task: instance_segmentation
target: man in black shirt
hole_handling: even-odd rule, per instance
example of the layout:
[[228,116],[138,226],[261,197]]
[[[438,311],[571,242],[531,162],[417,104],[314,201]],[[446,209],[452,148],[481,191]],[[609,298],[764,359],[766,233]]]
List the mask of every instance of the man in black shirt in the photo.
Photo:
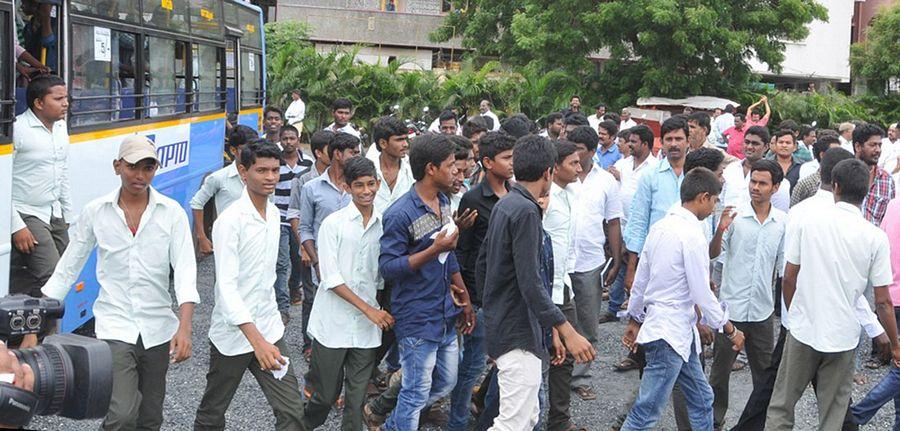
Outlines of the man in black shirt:
[[467,209],[477,213],[474,224],[468,229],[461,229],[456,251],[462,277],[469,291],[469,295],[477,314],[476,328],[472,333],[464,337],[463,354],[459,365],[457,383],[451,395],[451,406],[447,431],[462,431],[467,429],[468,425],[472,389],[485,368],[484,335],[482,320],[480,289],[476,284],[475,270],[477,257],[486,233],[492,209],[499,199],[507,194],[509,187],[508,181],[513,175],[513,148],[516,140],[507,134],[499,132],[489,132],[480,138],[480,155],[485,174],[484,180],[473,187],[463,195],[457,214],[464,214]]
[[[494,420],[494,429],[530,429],[537,423],[539,416],[538,394],[542,378],[542,360],[548,357],[544,334],[552,328],[556,329],[566,348],[580,364],[593,360],[596,354],[590,343],[576,331],[552,301],[546,285],[552,278],[552,267],[543,270],[541,253],[544,235],[541,223],[542,211],[537,202],[538,198],[548,196],[557,153],[548,139],[539,136],[529,135],[518,139],[514,152],[514,166],[517,183],[512,186],[508,194],[495,205],[478,262],[477,278],[483,281],[483,298],[488,356],[496,360],[501,395],[499,416]],[[558,352],[555,361],[565,353]]]

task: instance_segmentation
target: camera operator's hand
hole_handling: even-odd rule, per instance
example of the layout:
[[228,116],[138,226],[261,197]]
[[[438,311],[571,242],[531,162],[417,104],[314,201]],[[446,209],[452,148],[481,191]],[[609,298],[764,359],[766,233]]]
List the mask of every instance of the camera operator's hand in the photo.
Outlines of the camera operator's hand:
[[19,349],[24,349],[34,347],[38,345],[38,339],[37,334],[27,334],[23,336],[21,344],[19,345]]
[[29,391],[33,390],[35,378],[33,370],[29,365],[24,363],[20,364],[16,356],[6,348],[5,344],[0,343],[0,374],[7,373],[13,374],[14,378],[12,384],[17,387]]

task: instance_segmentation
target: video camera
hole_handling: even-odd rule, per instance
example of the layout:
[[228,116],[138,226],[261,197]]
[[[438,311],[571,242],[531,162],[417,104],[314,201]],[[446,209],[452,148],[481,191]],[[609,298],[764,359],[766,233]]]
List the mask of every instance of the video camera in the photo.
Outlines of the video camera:
[[[74,419],[101,418],[107,413],[111,397],[112,385],[112,357],[108,346],[105,342],[92,338],[71,334],[46,336],[40,346],[12,351],[20,362],[26,363],[32,368],[35,378],[33,391],[29,392],[4,381],[0,381],[0,423],[9,426],[25,426],[34,415],[58,415]],[[0,338],[6,340],[12,337],[38,333],[47,329],[64,314],[64,304],[58,300],[46,298],[35,298],[24,295],[15,295],[0,298]]]

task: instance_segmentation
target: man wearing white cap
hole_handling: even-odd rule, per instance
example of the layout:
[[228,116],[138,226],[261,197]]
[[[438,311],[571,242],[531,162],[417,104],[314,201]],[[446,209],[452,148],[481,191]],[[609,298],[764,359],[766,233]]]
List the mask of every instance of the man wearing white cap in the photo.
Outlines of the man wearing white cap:
[[[42,292],[46,296],[62,300],[76,280],[93,249],[98,248],[96,272],[100,290],[93,307],[97,338],[109,343],[113,361],[113,383],[110,407],[102,425],[102,429],[160,429],[168,364],[182,362],[191,355],[192,316],[199,297],[196,288],[196,265],[188,220],[185,212],[178,203],[154,190],[150,184],[159,166],[154,144],[147,137],[132,135],[123,140],[113,167],[122,182],[118,189],[87,204],[72,228],[71,241]],[[170,265],[174,270],[174,292],[180,307],[178,317],[171,309],[172,298],[169,293]]]

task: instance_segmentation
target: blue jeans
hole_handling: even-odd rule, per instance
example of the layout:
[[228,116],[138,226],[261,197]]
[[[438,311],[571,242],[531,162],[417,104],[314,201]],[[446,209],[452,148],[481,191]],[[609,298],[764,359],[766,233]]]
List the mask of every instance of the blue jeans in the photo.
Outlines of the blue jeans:
[[662,411],[667,405],[676,381],[684,393],[692,430],[713,430],[713,392],[705,377],[698,355],[692,345],[689,361],[685,362],[664,340],[657,340],[643,345],[646,357],[646,366],[643,371],[639,394],[621,429],[623,431],[654,429],[661,415]]
[[420,413],[425,408],[451,392],[456,383],[459,361],[459,350],[456,331],[449,329],[440,342],[430,341],[414,337],[405,337],[397,341],[399,348],[402,371],[401,389],[398,396],[397,405],[385,424],[385,429],[389,431],[414,431],[418,429]]
[[276,279],[274,287],[278,309],[283,312],[288,311],[290,307],[290,294],[288,286],[288,282],[291,270],[290,251],[290,237],[292,234],[289,226],[281,226],[281,230],[276,267]]
[[868,423],[881,407],[889,401],[893,399],[895,408],[895,420],[893,428],[894,431],[900,431],[900,369],[892,365],[889,371],[877,385],[871,389],[864,399],[851,407],[851,411],[854,423],[861,425]]
[[608,309],[609,313],[616,314],[619,312],[626,299],[626,293],[624,287],[625,269],[623,265],[617,275],[617,277],[610,288],[609,292]]
[[484,326],[483,311],[479,308],[476,313],[476,326],[472,333],[463,337],[463,348],[458,370],[458,377],[457,382],[451,394],[451,403],[447,431],[464,431],[468,429],[469,419],[471,415],[470,410],[473,387],[485,368],[486,363]]

